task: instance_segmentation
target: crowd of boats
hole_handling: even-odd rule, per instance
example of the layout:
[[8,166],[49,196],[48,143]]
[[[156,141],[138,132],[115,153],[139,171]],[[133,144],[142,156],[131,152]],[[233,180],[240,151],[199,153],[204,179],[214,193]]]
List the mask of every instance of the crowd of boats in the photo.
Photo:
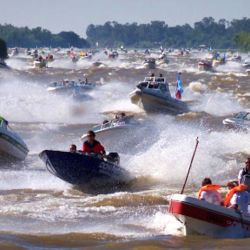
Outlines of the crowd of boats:
[[[233,51],[226,51],[220,52],[216,50],[208,49],[204,50],[202,46],[200,49],[177,49],[179,50],[159,48],[161,50],[154,50],[146,49],[145,51],[139,50],[127,50],[122,46],[118,49],[99,49],[99,48],[88,50],[81,50],[74,48],[72,48],[65,50],[59,48],[55,49],[46,48],[40,49],[29,49],[25,50],[16,48],[9,50],[9,58],[13,58],[18,57],[21,53],[26,55],[31,61],[34,68],[39,69],[50,67],[51,63],[59,60],[63,58],[69,60],[74,64],[85,61],[94,67],[104,67],[106,62],[116,60],[123,55],[137,54],[139,58],[143,59],[142,64],[143,67],[151,70],[167,65],[176,58],[190,58],[194,56],[197,57],[197,68],[201,71],[217,71],[218,66],[224,65],[230,62],[238,62],[248,75],[250,72],[250,57],[244,58],[237,52]],[[205,52],[207,52],[202,57],[198,56],[200,52]],[[7,66],[6,65],[3,60],[0,64]]]
[[[128,130],[132,131],[143,126],[142,121],[121,111],[113,118],[93,127],[79,138],[83,144],[82,149],[77,149],[76,145],[71,145],[69,151],[61,151],[47,149],[38,154],[50,173],[66,182],[78,187],[87,186],[109,185],[115,188],[126,184],[132,180],[131,173],[120,165],[120,155],[116,152],[106,153],[104,147],[94,138],[116,132],[122,134]],[[250,217],[238,208],[230,209],[220,204],[212,204],[209,200],[191,197],[181,194],[171,196],[169,210],[183,225],[185,235],[196,234],[208,235],[215,237],[250,237]],[[156,113],[162,113],[170,115],[177,115],[187,113],[192,109],[191,104],[182,99],[183,88],[182,83],[182,74],[178,71],[173,93],[165,76],[151,73],[138,83],[129,95],[131,102],[139,107],[147,114]],[[29,151],[28,147],[19,135],[11,129],[8,121],[0,116],[0,155],[7,160],[24,161]],[[88,91],[93,91],[99,86],[86,78],[75,80],[65,79],[51,83],[47,88],[48,93],[63,94],[86,97]],[[205,59],[198,62],[198,68],[205,71],[211,70],[230,61],[240,62],[248,74],[250,70],[250,60],[246,59],[243,63],[240,55],[234,53],[222,55],[215,51],[209,51]],[[190,56],[190,50],[169,51],[161,49],[158,58],[152,57],[149,49],[144,51],[145,60],[142,64],[148,69],[153,70],[160,64],[168,64],[170,55],[181,56]],[[250,111],[243,111],[221,121],[226,128],[248,131],[250,124]],[[49,62],[56,60],[54,55],[35,49],[26,51],[27,55],[33,58],[35,68],[45,68]],[[96,51],[87,52],[70,49],[66,54],[75,63],[81,60],[91,60]],[[113,60],[119,57],[119,52],[130,53],[121,46],[120,50],[103,50],[108,59]],[[10,52],[10,57],[15,57],[20,52],[15,48]],[[236,188],[241,186],[239,182],[235,186],[235,194],[245,191]],[[208,185],[201,190],[205,192],[213,191]],[[55,53],[60,54],[60,48]],[[97,65],[102,62],[93,62]]]

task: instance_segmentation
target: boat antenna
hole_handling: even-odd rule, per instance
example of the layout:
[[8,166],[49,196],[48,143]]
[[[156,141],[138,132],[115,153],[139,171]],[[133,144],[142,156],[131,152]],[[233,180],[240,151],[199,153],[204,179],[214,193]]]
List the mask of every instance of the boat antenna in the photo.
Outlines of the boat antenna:
[[196,154],[197,148],[199,144],[199,137],[196,138],[196,143],[195,147],[191,160],[188,170],[183,186],[181,192],[182,195],[184,192],[185,187],[189,176],[190,172],[193,162],[194,158]]

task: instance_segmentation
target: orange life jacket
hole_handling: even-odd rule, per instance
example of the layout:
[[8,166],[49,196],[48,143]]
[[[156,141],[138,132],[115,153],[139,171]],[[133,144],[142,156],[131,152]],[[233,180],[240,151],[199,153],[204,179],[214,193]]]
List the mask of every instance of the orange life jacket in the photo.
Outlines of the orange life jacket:
[[204,191],[214,191],[219,189],[222,187],[219,185],[213,184],[209,184],[204,186],[203,186],[199,189],[198,194],[198,199],[200,199],[201,193]]
[[224,202],[224,206],[227,207],[230,203],[230,201],[233,195],[238,192],[242,192],[247,190],[248,188],[248,186],[243,184],[241,184],[237,186],[228,191],[228,192],[225,197]]

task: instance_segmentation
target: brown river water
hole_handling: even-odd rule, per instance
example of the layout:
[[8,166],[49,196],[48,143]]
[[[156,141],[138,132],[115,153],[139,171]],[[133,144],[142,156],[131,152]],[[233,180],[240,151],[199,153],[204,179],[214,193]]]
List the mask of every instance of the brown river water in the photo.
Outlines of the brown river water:
[[[193,51],[189,57],[169,56],[170,63],[161,65],[150,72],[163,73],[170,84],[170,90],[174,93],[177,72],[181,70],[184,89],[183,99],[190,102],[191,112],[175,117],[164,114],[148,115],[130,102],[129,94],[135,87],[150,71],[142,67],[144,55],[142,51],[135,53],[131,51],[127,54],[122,54],[115,60],[108,60],[102,52],[96,54],[91,61],[80,61],[74,64],[65,56],[55,54],[55,61],[50,63],[48,68],[39,70],[33,68],[30,58],[23,53],[7,60],[10,70],[0,69],[0,114],[10,121],[10,126],[20,134],[29,147],[30,151],[25,161],[20,163],[1,163],[0,176],[0,249],[169,249],[249,249],[250,239],[213,239],[201,236],[183,237],[180,223],[167,212],[169,201],[171,194],[180,192],[194,147],[196,136],[200,137],[200,143],[188,183],[187,193],[194,196],[203,177],[210,176],[214,182],[224,185],[228,180],[235,178],[245,159],[250,153],[250,141],[248,132],[229,130],[223,127],[222,120],[236,113],[250,108],[250,79],[239,62],[229,62],[217,67],[215,72],[198,72],[197,63],[205,54]],[[146,129],[136,129],[130,136],[112,135],[99,138],[106,147],[107,151],[116,151],[120,153],[122,166],[131,172],[134,178],[128,187],[110,192],[103,190],[80,190],[55,177],[48,172],[38,155],[43,149],[68,150],[69,144],[74,143],[81,148],[80,136],[96,124],[118,111],[125,111],[144,121]],[[63,79],[74,79],[83,78],[85,74],[90,81],[97,82],[99,86],[88,93],[91,98],[84,100],[76,100],[70,95],[55,95],[45,90],[51,82]],[[96,60],[102,61],[103,65],[97,68],[91,64]]]

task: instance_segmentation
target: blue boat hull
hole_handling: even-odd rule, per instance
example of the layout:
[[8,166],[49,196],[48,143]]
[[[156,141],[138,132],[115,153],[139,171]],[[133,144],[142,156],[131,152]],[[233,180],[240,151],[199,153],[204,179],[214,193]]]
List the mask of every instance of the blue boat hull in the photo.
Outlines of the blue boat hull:
[[46,165],[49,172],[61,179],[73,185],[84,186],[91,184],[100,185],[107,184],[111,184],[113,185],[126,183],[130,178],[128,172],[122,168],[112,163],[103,160],[97,157],[90,156],[78,153],[74,153],[59,151],[46,150],[40,153],[40,157]]

